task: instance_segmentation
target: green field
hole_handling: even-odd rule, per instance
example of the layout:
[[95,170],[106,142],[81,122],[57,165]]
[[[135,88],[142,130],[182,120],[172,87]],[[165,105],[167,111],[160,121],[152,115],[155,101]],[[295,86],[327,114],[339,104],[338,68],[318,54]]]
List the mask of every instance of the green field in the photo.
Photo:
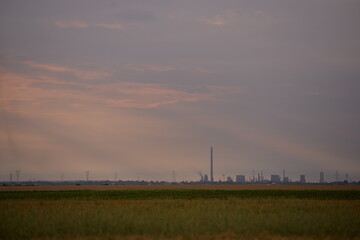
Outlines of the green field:
[[78,191],[11,192],[0,192],[0,239],[152,239],[360,239],[360,191],[330,191],[308,190],[299,191],[283,190],[143,190],[97,191],[82,190]]

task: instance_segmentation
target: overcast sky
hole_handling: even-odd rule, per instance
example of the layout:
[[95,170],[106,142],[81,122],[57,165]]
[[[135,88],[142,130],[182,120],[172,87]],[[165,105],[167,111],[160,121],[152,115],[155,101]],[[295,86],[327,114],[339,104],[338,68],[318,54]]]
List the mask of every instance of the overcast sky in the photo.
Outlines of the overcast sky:
[[0,180],[8,180],[11,172],[21,170],[20,179],[59,180],[62,172],[65,179],[85,179],[85,171],[90,170],[90,179],[113,179],[116,171],[119,179],[172,180],[172,170],[176,171],[177,180],[198,180],[197,171],[209,174],[210,146],[214,146],[214,170],[215,180],[228,176],[263,171],[266,178],[271,174],[282,174],[283,168],[292,180],[298,180],[300,174],[306,174],[308,181],[318,181],[320,171],[324,171],[326,181],[333,181],[337,169],[343,181],[347,172],[352,180],[360,181],[360,1],[342,0],[263,1],[215,0],[192,0],[170,1],[165,0],[91,1],[11,1],[0,1]]

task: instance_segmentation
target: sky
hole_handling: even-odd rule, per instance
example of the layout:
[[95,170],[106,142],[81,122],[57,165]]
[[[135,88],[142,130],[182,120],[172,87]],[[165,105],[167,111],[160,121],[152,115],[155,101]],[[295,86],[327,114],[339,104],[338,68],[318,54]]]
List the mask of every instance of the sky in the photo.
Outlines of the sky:
[[325,181],[334,181],[336,170],[343,181],[347,172],[349,180],[360,181],[360,1],[344,0],[221,0],[185,0],[177,1],[155,0],[83,1],[75,0],[36,0],[24,1],[0,1],[0,181],[9,180],[10,173],[20,169],[20,180],[59,180],[62,173],[65,180],[86,179],[85,171],[89,171],[91,180],[115,179],[136,180],[173,181],[173,170],[177,181],[199,180],[198,173],[210,174],[210,147],[214,146],[214,177],[216,181],[226,176],[249,175],[262,171],[267,179],[272,174],[282,175],[283,168],[293,181],[299,180],[299,174],[306,174],[307,181],[319,181],[319,171],[325,172]]

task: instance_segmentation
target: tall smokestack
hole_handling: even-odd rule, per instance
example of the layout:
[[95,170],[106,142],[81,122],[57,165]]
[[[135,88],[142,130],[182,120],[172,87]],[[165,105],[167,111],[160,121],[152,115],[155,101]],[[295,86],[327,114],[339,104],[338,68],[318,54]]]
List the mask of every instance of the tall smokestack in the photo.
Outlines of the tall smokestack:
[[211,147],[211,168],[210,181],[213,182],[214,181],[213,174],[213,147]]
[[285,183],[285,170],[283,170],[283,183]]

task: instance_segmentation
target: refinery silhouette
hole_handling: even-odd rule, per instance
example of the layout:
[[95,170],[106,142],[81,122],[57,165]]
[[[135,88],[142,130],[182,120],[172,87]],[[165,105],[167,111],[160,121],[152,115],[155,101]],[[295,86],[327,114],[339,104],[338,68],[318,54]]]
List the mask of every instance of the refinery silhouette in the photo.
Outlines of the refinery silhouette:
[[214,179],[214,151],[212,145],[210,148],[210,176],[201,171],[197,171],[198,179],[197,181],[188,181],[184,180],[180,181],[176,181],[176,170],[171,170],[172,181],[150,181],[140,180],[140,177],[137,177],[137,180],[124,180],[118,179],[118,175],[115,171],[113,180],[91,180],[91,172],[88,170],[84,171],[85,175],[84,180],[65,180],[63,171],[61,174],[61,180],[54,181],[30,179],[26,180],[21,178],[21,171],[19,170],[11,171],[9,177],[9,181],[0,181],[0,185],[7,186],[16,186],[20,185],[24,186],[45,185],[172,185],[176,184],[201,185],[203,184],[208,185],[212,184],[217,185],[242,184],[246,185],[257,184],[268,185],[272,184],[285,185],[303,185],[307,184],[312,185],[360,185],[360,181],[357,182],[350,179],[348,173],[343,176],[341,176],[337,170],[331,180],[325,181],[325,172],[319,172],[319,177],[317,181],[306,181],[306,174],[301,174],[298,179],[292,179],[286,175],[285,169],[282,170],[282,177],[278,174],[270,174],[268,179],[263,173],[263,171],[256,172],[253,170],[251,175],[247,176],[243,174],[235,175],[234,177],[223,174],[216,182]]

